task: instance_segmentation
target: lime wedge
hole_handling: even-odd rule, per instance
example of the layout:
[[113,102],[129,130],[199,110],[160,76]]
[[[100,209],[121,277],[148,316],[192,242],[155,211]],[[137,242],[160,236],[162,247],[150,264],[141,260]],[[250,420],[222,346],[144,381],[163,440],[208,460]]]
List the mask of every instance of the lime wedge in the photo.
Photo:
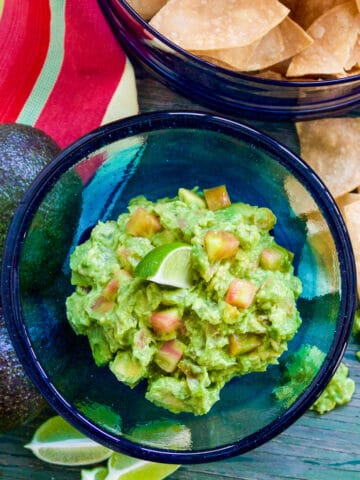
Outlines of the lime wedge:
[[190,245],[180,242],[174,242],[156,247],[147,254],[142,259],[135,268],[135,276],[152,281],[159,284],[181,288],[188,288],[192,286],[191,269],[191,252],[192,248]]
[[46,462],[54,464],[72,466],[77,466],[94,464],[103,461],[110,457],[112,451],[105,447],[89,439],[69,424],[61,416],[54,416],[42,424],[36,431],[31,442],[24,446],[30,449],[36,457]]
[[101,466],[100,467],[96,467],[92,469],[82,469],[81,472],[81,480],[105,480],[108,473],[108,471],[107,467]]
[[105,480],[160,480],[165,478],[178,469],[181,465],[165,464],[136,459],[119,453],[113,453],[108,462],[108,474]]

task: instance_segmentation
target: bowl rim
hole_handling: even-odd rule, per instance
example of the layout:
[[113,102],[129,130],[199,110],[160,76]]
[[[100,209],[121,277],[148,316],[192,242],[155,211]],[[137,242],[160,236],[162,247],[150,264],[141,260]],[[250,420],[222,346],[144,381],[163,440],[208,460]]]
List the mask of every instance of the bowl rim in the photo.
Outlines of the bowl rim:
[[[39,174],[26,192],[15,213],[9,229],[4,248],[1,281],[1,291],[3,311],[8,330],[19,358],[27,374],[49,403],[57,412],[84,434],[109,448],[138,458],[165,463],[190,464],[209,462],[226,459],[250,451],[276,436],[298,419],[313,403],[334,374],[345,352],[350,333],[357,300],[355,264],[349,235],[336,203],[318,176],[300,157],[268,135],[245,124],[217,115],[193,111],[160,111],[136,115],[110,123],[88,133],[60,152]],[[318,373],[306,390],[288,410],[261,429],[240,440],[214,448],[194,451],[186,450],[169,450],[140,445],[102,429],[84,416],[57,391],[36,357],[22,317],[18,277],[18,266],[22,240],[30,223],[33,214],[54,181],[69,168],[90,153],[105,145],[129,136],[144,133],[150,130],[160,130],[170,128],[197,128],[219,132],[232,137],[249,139],[257,146],[263,149],[288,169],[306,186],[318,204],[333,235],[338,254],[342,291],[337,328],[330,348]]]
[[303,80],[281,80],[266,78],[235,71],[212,63],[197,56],[184,49],[173,42],[163,35],[146,21],[130,6],[126,0],[98,0],[100,4],[118,2],[146,31],[150,32],[153,36],[178,53],[187,57],[200,65],[204,65],[212,70],[224,73],[235,79],[247,81],[251,81],[260,85],[271,85],[288,88],[289,87],[303,88],[310,87],[329,87],[343,85],[356,81],[360,81],[360,74],[350,75],[346,77],[318,80],[307,79]]

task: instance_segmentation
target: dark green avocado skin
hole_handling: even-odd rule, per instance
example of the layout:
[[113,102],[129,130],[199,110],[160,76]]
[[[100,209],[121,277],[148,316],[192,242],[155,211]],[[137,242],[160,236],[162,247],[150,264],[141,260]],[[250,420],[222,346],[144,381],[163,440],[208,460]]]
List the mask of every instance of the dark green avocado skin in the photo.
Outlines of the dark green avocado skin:
[[0,408],[0,432],[4,432],[12,429],[37,416],[45,406],[46,402],[33,385],[29,379],[20,363],[13,347],[7,331],[1,307],[0,308]]
[[[50,137],[40,130],[26,125],[11,123],[0,124],[0,269],[2,262],[2,255],[7,231],[14,213],[27,188],[43,168],[62,150]],[[34,386],[26,374],[17,356],[6,328],[0,300],[0,432],[8,431],[37,416],[47,403]]]
[[[40,130],[30,126],[16,123],[5,123],[0,125],[0,251],[2,253],[7,232],[10,222],[18,204],[23,196],[28,187],[38,174],[61,150],[54,140]],[[2,262],[0,256],[0,269]]]

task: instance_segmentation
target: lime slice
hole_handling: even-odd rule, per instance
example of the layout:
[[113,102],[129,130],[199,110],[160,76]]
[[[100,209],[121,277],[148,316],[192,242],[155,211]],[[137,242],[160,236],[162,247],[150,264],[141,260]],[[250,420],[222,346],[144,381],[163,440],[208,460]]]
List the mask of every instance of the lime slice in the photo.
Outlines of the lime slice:
[[31,450],[35,456],[44,461],[49,463],[61,465],[74,466],[88,465],[100,462],[110,457],[112,451],[105,447],[89,439],[69,424],[61,416],[54,416],[42,424],[36,431],[30,443],[24,446]]
[[136,459],[119,453],[113,453],[108,462],[108,474],[105,480],[160,480],[165,478],[178,469],[181,465],[165,464]]
[[135,276],[155,282],[164,285],[172,286],[180,288],[188,288],[192,286],[191,269],[191,252],[192,248],[190,245],[180,242],[174,242],[156,247],[147,254],[142,259],[135,268]]
[[108,469],[103,466],[99,466],[101,467],[96,467],[92,469],[82,469],[81,472],[81,480],[105,480],[108,473]]

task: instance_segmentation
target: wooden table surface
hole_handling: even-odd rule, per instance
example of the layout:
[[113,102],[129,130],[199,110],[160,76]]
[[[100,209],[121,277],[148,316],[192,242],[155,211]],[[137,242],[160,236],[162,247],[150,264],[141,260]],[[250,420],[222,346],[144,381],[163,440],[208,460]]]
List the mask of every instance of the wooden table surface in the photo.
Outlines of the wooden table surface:
[[[357,391],[349,404],[322,416],[309,411],[292,426],[268,443],[248,453],[229,460],[215,463],[183,466],[168,478],[172,480],[229,480],[233,479],[252,480],[353,480],[360,479],[360,364],[355,355],[360,345],[351,339],[343,361],[349,366],[351,376],[356,382]],[[49,410],[27,425],[0,436],[0,480],[71,480],[80,479],[80,469],[61,467],[46,464],[36,459],[23,445],[30,440],[36,427],[49,416],[55,413]],[[206,109],[187,100],[163,86],[143,71],[140,67],[136,66],[140,110],[144,112],[167,109],[204,110]],[[288,139],[293,138],[293,125],[285,124],[250,122],[246,122],[263,129],[286,144]]]

